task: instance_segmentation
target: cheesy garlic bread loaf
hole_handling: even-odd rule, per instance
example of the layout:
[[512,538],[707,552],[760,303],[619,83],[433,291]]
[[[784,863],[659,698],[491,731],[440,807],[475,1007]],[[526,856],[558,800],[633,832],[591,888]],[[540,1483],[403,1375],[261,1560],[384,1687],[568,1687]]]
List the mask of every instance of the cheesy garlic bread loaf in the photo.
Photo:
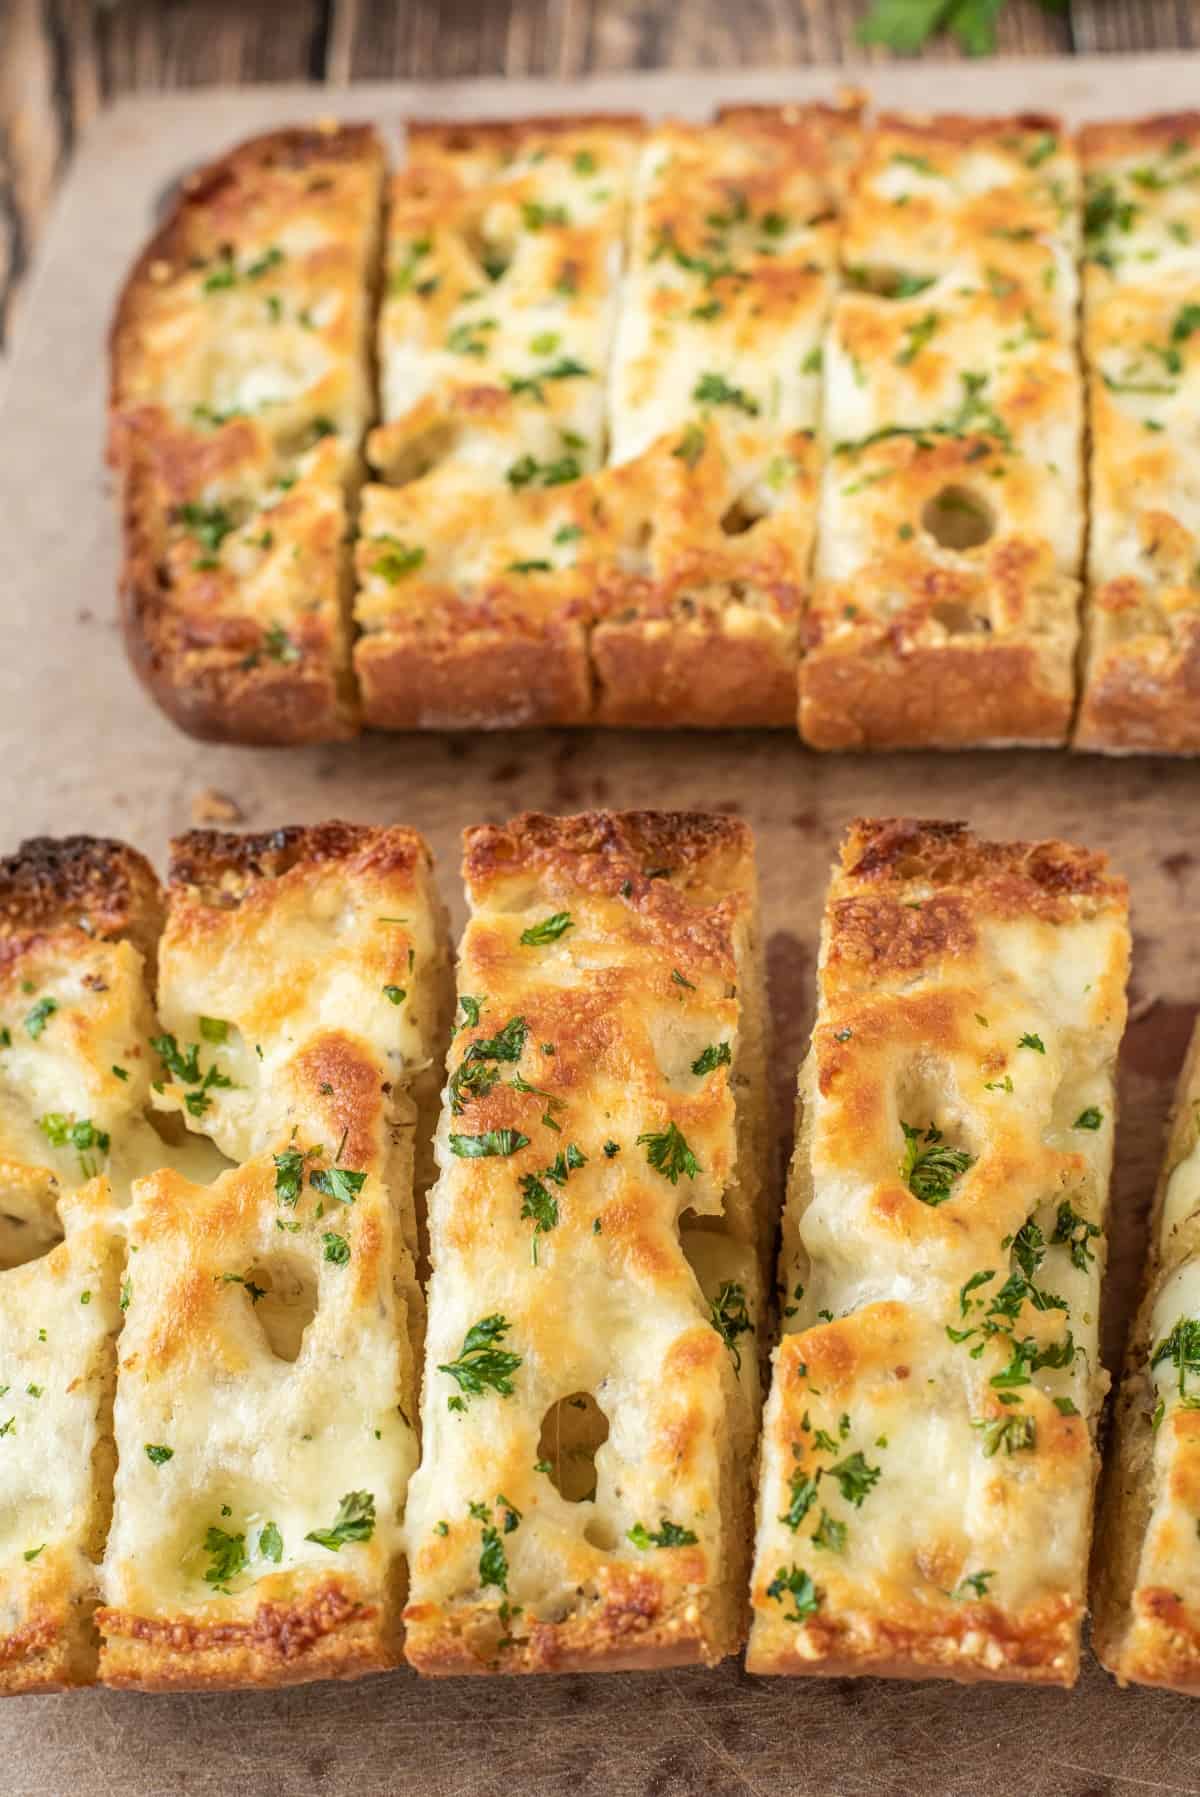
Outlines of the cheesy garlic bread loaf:
[[866,1674],[1071,1684],[1077,1672],[1097,1452],[1094,1433],[1108,1380],[1098,1357],[1099,1293],[1114,1119],[1114,1065],[1124,1020],[1128,941],[1126,889],[1099,857],[1061,843],[983,843],[956,824],[867,821],[851,827],[825,909],[813,1043],[800,1077],[797,1142],[783,1224],[784,1330],[765,1413],[748,1669],[761,1674]]
[[467,832],[464,870],[472,912],[460,950],[458,1020],[437,1149],[441,1173],[430,1199],[432,1269],[423,1407],[423,1462],[410,1487],[407,1656],[423,1674],[611,1669],[719,1661],[743,1640],[765,1268],[769,1237],[763,995],[752,839],[732,817],[639,812],[553,818],[532,814]]

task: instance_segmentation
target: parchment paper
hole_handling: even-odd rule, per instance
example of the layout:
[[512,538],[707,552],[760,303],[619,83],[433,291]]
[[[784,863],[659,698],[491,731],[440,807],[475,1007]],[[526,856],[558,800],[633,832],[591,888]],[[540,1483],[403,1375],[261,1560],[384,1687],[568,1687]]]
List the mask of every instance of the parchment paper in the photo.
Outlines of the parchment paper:
[[[191,825],[196,796],[211,788],[235,798],[248,828],[334,816],[411,822],[432,839],[457,927],[463,919],[457,867],[460,828],[531,806],[563,811],[594,805],[706,806],[740,812],[757,830],[763,874],[781,1116],[786,1117],[811,1011],[814,943],[828,866],[844,821],[860,811],[964,817],[988,833],[1066,835],[1109,850],[1132,884],[1136,935],[1133,1020],[1125,1046],[1105,1345],[1113,1365],[1136,1281],[1166,1102],[1200,995],[1200,768],[1142,759],[1119,763],[1036,753],[817,759],[785,733],[697,736],[582,733],[372,738],[342,747],[289,752],[214,749],[188,741],[159,715],[128,673],[114,619],[115,538],[101,453],[107,315],[124,268],[179,174],[254,129],[333,112],[395,125],[407,114],[463,116],[614,106],[700,115],[717,100],[799,98],[832,92],[847,71],[617,76],[589,83],[502,83],[217,91],[127,101],[99,121],[68,178],[0,392],[0,517],[4,521],[0,637],[0,849],[36,832],[107,831],[133,840],[162,864],[168,834]],[[1117,1687],[1090,1661],[1075,1693],[840,1680],[788,1682],[749,1679],[735,1662],[713,1672],[423,1684],[407,1674],[278,1694],[155,1697],[99,1692],[14,1700],[0,1708],[0,1790],[15,1797],[97,1792],[122,1797],[399,1793],[399,1797],[622,1797],[721,1792],[1008,1797],[1100,1797],[1106,1793],[1200,1793],[1200,1703]],[[886,68],[868,82],[884,102],[981,110],[1048,106],[1079,118],[1191,107],[1200,88],[1200,59],[1177,56]]]

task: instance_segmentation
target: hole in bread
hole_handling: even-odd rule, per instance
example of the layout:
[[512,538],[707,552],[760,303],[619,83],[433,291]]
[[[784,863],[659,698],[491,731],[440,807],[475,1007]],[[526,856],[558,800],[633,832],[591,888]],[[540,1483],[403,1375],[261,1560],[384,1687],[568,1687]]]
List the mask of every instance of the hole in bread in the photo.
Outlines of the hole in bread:
[[543,1420],[538,1449],[538,1460],[549,1466],[548,1475],[561,1496],[571,1503],[594,1500],[597,1487],[596,1453],[609,1437],[608,1419],[591,1393],[575,1392],[557,1401],[547,1412]]
[[951,485],[941,489],[928,500],[921,514],[921,527],[943,547],[957,551],[962,551],[981,546],[993,535],[996,527],[995,513],[984,499],[965,487]]
[[64,1239],[64,1232],[55,1203],[48,1188],[23,1188],[0,1180],[0,1272],[8,1271],[37,1260],[47,1254]]
[[592,1546],[603,1552],[609,1553],[614,1551],[618,1545],[617,1531],[606,1517],[598,1514],[589,1518],[584,1529],[584,1538]]
[[456,442],[457,428],[452,422],[441,422],[418,434],[394,452],[389,449],[387,461],[387,474],[390,484],[397,486],[408,484],[421,478],[449,456]]
[[744,499],[739,498],[730,505],[720,519],[720,529],[725,536],[735,536],[747,533],[758,521],[759,514],[755,513],[746,503]]
[[280,1253],[258,1260],[242,1275],[244,1289],[272,1353],[283,1362],[294,1362],[299,1355],[304,1334],[317,1309],[317,1288],[314,1276],[306,1262],[296,1256]]

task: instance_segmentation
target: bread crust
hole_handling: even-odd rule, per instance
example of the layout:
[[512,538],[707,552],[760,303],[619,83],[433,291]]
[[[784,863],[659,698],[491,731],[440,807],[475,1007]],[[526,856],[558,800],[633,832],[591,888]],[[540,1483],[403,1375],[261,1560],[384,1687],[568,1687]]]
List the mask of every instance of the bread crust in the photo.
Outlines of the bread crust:
[[0,937],[4,938],[3,954],[18,952],[28,939],[66,927],[84,930],[89,936],[131,940],[152,965],[154,946],[161,928],[163,901],[158,879],[148,861],[137,851],[115,839],[78,835],[64,838],[36,837],[25,840],[14,854],[0,860]]

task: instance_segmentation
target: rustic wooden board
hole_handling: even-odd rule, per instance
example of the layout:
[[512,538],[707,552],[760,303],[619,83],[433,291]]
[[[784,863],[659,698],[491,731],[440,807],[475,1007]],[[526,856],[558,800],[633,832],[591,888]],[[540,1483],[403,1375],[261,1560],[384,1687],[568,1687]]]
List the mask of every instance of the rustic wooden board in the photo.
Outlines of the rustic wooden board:
[[[293,753],[206,748],[177,735],[138,690],[125,664],[113,615],[115,540],[99,453],[105,379],[102,335],[120,273],[178,174],[248,130],[330,108],[395,124],[408,110],[461,115],[591,105],[700,112],[717,99],[798,97],[831,90],[834,71],[622,78],[588,84],[470,83],[351,90],[266,89],[127,102],[99,121],[68,179],[0,403],[0,482],[5,530],[0,666],[5,849],[30,832],[93,829],[127,836],[162,862],[167,835],[191,824],[195,799],[210,787],[236,798],[248,827],[340,816],[410,822],[430,835],[460,924],[456,839],[463,825],[532,806],[564,811],[591,805],[693,805],[738,811],[756,828],[762,858],[781,1114],[785,1115],[810,1016],[815,938],[827,870],[844,821],[859,811],[964,817],[992,834],[1062,834],[1108,849],[1132,883],[1135,912],[1134,1018],[1123,1053],[1112,1273],[1106,1299],[1106,1356],[1115,1363],[1137,1272],[1167,1096],[1200,995],[1200,768],[1147,759],[1120,763],[1033,753],[817,759],[785,733],[682,736],[528,733],[496,738],[394,737]],[[269,1696],[146,1697],[99,1692],[15,1701],[0,1710],[0,1789],[19,1797],[71,1791],[138,1797],[178,1790],[214,1797],[245,1785],[283,1797],[322,1792],[619,1797],[718,1791],[978,1797],[1094,1797],[1127,1790],[1200,1794],[1200,1704],[1149,1692],[1121,1692],[1091,1663],[1074,1694],[837,1680],[792,1684],[750,1679],[732,1663],[714,1672],[421,1685],[409,1674]],[[891,69],[872,83],[880,97],[904,104],[1063,107],[1076,117],[1189,105],[1197,90],[1200,62],[1180,57]]]

